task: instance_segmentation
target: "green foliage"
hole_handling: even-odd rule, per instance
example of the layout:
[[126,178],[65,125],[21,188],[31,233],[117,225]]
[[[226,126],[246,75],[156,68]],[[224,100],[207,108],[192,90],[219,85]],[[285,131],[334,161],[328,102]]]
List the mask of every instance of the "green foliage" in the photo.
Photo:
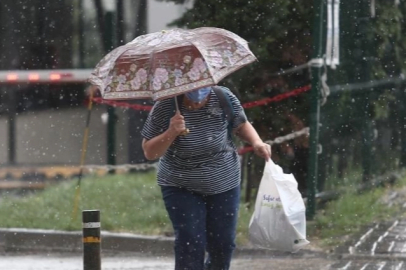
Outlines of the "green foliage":
[[99,209],[101,213],[102,230],[127,231],[145,234],[158,234],[163,233],[171,229],[161,197],[160,191],[155,182],[155,174],[149,174],[132,174],[124,176],[88,177],[82,180],[80,192],[81,197],[77,214],[73,222],[71,219],[76,181],[53,186],[38,194],[22,198],[4,198],[0,204],[0,215],[8,219],[0,219],[0,227],[20,227],[67,230],[81,230],[81,210]]
[[319,239],[323,239],[323,244],[331,247],[339,245],[348,239],[348,237],[357,233],[366,226],[383,221],[392,220],[398,211],[397,207],[391,207],[383,202],[382,198],[384,197],[387,191],[384,187],[380,189],[376,189],[362,194],[352,193],[351,192],[344,195],[336,201],[330,202],[325,209],[319,211],[316,217],[313,230],[318,231],[317,235]]
[[[172,227],[163,203],[160,189],[156,183],[156,172],[141,173],[100,177],[95,176],[83,178],[81,186],[79,207],[75,220],[71,221],[76,181],[63,183],[52,186],[41,192],[25,197],[18,198],[9,196],[3,197],[0,202],[0,216],[5,218],[0,218],[0,228],[31,228],[61,230],[73,230],[77,231],[82,229],[81,210],[99,209],[101,213],[101,222],[102,230],[117,232],[126,232],[150,235],[172,235]],[[248,209],[245,205],[241,205],[237,234],[238,243],[247,243],[247,233],[248,225],[253,209]]]
[[[246,67],[225,79],[222,83],[232,89],[242,101],[251,101],[279,94],[300,86],[307,85],[309,81],[307,71],[289,76],[278,77],[271,75],[279,70],[302,64],[308,61],[311,47],[310,26],[312,19],[312,10],[307,8],[313,4],[313,0],[304,0],[299,3],[294,0],[277,0],[273,1],[261,0],[252,1],[242,0],[196,0],[193,7],[185,12],[182,17],[174,21],[172,25],[180,27],[194,28],[206,26],[223,28],[232,31],[247,40],[252,51],[259,58],[257,62]],[[307,106],[303,98],[293,99],[282,102],[247,110],[249,117],[264,138],[269,138],[284,134],[280,133],[287,124],[286,114],[293,111],[302,112]],[[167,2],[182,3],[187,1],[167,0]],[[277,117],[281,118],[278,123]]]

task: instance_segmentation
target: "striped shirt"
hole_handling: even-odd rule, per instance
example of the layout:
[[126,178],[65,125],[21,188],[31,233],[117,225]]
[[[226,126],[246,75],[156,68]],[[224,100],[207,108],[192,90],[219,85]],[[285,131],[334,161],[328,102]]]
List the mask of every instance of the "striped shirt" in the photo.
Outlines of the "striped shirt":
[[[175,186],[184,188],[198,193],[210,195],[227,191],[236,187],[240,184],[240,165],[236,147],[228,134],[228,121],[223,115],[223,109],[216,94],[212,90],[209,99],[203,107],[195,110],[188,110],[183,103],[180,106],[180,112],[184,117],[186,126],[191,132],[185,136],[178,136],[168,150],[159,160],[157,179],[159,186]],[[147,141],[163,133],[169,126],[170,120],[174,115],[174,98],[171,98],[156,102],[145,123],[141,134]],[[245,113],[239,101],[231,91],[227,90],[234,113],[232,124],[233,129],[247,121]]]

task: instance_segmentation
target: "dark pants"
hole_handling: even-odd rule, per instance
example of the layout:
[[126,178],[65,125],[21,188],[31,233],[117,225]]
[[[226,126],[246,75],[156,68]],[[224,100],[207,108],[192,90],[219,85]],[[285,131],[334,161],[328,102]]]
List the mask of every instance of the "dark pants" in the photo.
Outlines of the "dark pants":
[[[235,245],[236,226],[238,217],[238,213],[240,192],[240,187],[238,187],[226,192],[214,195],[203,195],[180,188],[174,187],[161,187],[164,201],[175,232],[175,270],[201,270],[205,269],[214,270],[228,270]],[[208,254],[206,262],[204,262],[205,256],[205,250]]]

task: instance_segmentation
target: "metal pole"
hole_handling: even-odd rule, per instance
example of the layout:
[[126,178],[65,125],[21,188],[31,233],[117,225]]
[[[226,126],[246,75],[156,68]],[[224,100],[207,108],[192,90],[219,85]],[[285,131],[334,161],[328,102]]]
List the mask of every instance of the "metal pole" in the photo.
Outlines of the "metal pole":
[[78,1],[79,9],[79,26],[78,24],[79,30],[79,66],[80,68],[84,68],[85,66],[84,62],[85,56],[85,52],[84,41],[85,43],[84,34],[84,12],[83,1],[81,0]]
[[[360,40],[358,50],[358,55],[355,56],[359,62],[361,68],[359,77],[360,82],[369,82],[371,77],[371,64],[370,45],[368,34],[368,28],[370,28],[370,22],[371,0],[361,0],[358,12],[357,22],[358,28],[358,32]],[[373,136],[373,125],[374,125],[371,114],[373,109],[369,101],[370,97],[369,91],[368,91],[362,101],[363,105],[362,136],[362,156],[363,178],[363,182],[370,182],[372,175],[372,162],[373,156],[372,152]]]
[[82,213],[82,217],[83,227],[82,231],[83,239],[82,237],[83,245],[83,264],[84,270],[101,270],[101,250],[100,217],[100,210],[84,210]]
[[[399,126],[400,144],[401,148],[400,152],[400,156],[399,167],[402,168],[406,168],[406,108],[405,104],[406,100],[406,83],[404,82],[398,86],[399,95],[398,106],[399,116],[399,120],[398,124]],[[403,15],[402,19],[400,22],[403,37],[406,33],[406,29],[405,25],[406,21],[405,14],[406,16],[406,3],[403,1],[399,6],[400,10]]]
[[15,124],[17,112],[16,114],[17,105],[16,98],[17,98],[16,93],[17,95],[17,87],[13,86],[9,86],[7,90],[6,89],[8,100],[8,109],[7,107],[8,115],[8,161],[9,165],[14,165],[16,160],[16,124],[16,122]]
[[[142,142],[141,129],[144,124],[149,112],[144,111],[138,111],[129,109],[127,112],[128,121],[127,119],[128,127],[128,143],[129,147],[128,156],[128,162],[131,164],[135,164],[144,163],[148,162],[143,152],[142,146]],[[147,25],[148,5],[147,0],[138,0],[136,6],[135,27],[134,36],[137,37],[143,35],[147,33]],[[134,100],[133,103],[138,104],[143,104],[144,101]]]
[[307,180],[307,217],[310,221],[315,216],[316,204],[315,200],[317,184],[318,166],[318,153],[317,149],[318,147],[319,133],[320,111],[320,106],[321,72],[323,65],[322,51],[323,49],[323,30],[324,16],[325,0],[314,0],[314,14],[313,37],[313,53],[311,69],[312,78],[311,82],[312,86],[310,93],[310,125],[309,160]]
[[[116,135],[115,131],[116,129],[116,124],[117,116],[116,118],[115,108],[109,105],[107,108],[108,119],[107,124],[107,165],[116,165],[116,149],[115,145]],[[105,37],[106,37],[105,43],[106,47],[106,53],[113,49],[115,41],[113,33],[114,25],[114,12],[106,12],[105,17],[105,27],[106,33]],[[115,169],[108,172],[114,174],[115,173]]]
[[116,17],[116,41],[118,46],[126,44],[125,43],[125,38],[124,36],[125,32],[124,13],[124,4],[123,0],[117,0],[116,5],[117,16]]
[[405,168],[406,166],[406,106],[404,105],[406,101],[406,87],[405,83],[402,83],[398,88],[400,101],[398,101],[399,121],[399,127],[400,143],[401,149],[400,154],[400,158],[399,167],[401,168]]

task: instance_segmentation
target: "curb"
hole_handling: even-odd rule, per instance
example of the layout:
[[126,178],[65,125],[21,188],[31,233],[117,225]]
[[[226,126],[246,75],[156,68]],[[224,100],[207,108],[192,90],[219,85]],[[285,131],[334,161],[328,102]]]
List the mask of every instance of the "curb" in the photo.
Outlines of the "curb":
[[[78,253],[83,251],[82,232],[78,231],[69,232],[65,231],[16,228],[0,228],[0,251],[7,252],[43,252]],[[125,233],[113,233],[105,231],[101,231],[101,249],[103,253],[140,253],[145,255],[162,256],[173,256],[173,247],[174,237],[152,236],[148,236]],[[237,247],[234,253],[234,257],[288,257],[292,258],[315,257],[324,257],[327,255],[321,252],[303,249],[296,253],[269,250],[243,247]]]
[[[12,229],[0,229],[0,249],[6,252],[29,252],[33,251],[38,252],[64,252],[71,253],[82,252],[83,248],[82,237],[82,231],[67,232],[63,231],[47,230],[10,228]],[[127,252],[148,253],[156,255],[171,255],[173,252],[173,239],[168,237],[149,236],[121,233],[112,233],[101,230],[101,250],[108,252]]]

